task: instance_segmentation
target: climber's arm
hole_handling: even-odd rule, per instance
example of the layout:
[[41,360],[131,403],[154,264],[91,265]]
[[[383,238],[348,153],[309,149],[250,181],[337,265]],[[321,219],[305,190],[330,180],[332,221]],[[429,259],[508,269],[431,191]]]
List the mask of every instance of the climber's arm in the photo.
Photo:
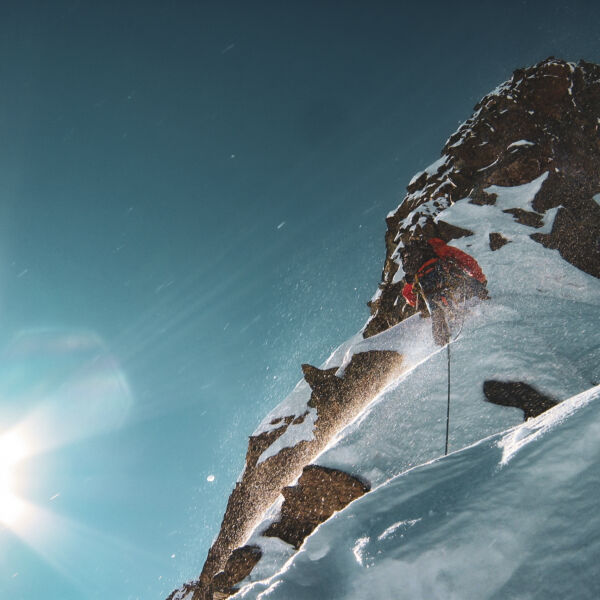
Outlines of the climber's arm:
[[407,283],[403,286],[402,294],[409,305],[416,308],[417,301],[417,297],[413,289],[413,284]]

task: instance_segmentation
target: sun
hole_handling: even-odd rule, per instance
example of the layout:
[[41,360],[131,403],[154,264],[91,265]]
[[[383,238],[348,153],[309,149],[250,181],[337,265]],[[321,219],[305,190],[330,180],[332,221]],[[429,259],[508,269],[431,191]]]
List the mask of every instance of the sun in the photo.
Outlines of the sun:
[[0,523],[10,527],[15,525],[24,512],[25,504],[15,493],[15,469],[19,462],[25,458],[28,453],[26,441],[20,435],[15,432],[10,432],[0,435]]

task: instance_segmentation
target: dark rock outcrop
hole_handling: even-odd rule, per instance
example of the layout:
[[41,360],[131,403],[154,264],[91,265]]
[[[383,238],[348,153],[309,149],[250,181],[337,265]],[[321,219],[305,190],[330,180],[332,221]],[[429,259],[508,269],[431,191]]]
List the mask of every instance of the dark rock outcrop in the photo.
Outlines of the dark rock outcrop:
[[502,234],[495,232],[489,234],[489,240],[490,250],[494,251],[498,250],[506,244],[510,242],[510,240],[506,239]]
[[250,545],[237,548],[232,552],[227,561],[224,569],[213,578],[213,595],[216,599],[221,595],[224,599],[238,590],[233,586],[248,576],[263,555],[259,547]]
[[536,417],[559,403],[558,401],[542,394],[533,387],[523,382],[505,382],[493,380],[486,380],[483,386],[483,392],[487,401],[501,406],[514,407],[521,409],[524,413],[524,420]]
[[[317,416],[312,433],[314,437],[284,448],[260,462],[260,455],[296,421],[300,422],[306,416],[295,417],[291,415],[275,420],[276,428],[250,437],[245,470],[229,498],[220,531],[209,552],[199,580],[188,585],[187,589],[193,592],[192,600],[209,600],[219,598],[248,574],[235,581],[235,574],[243,574],[244,570],[227,566],[266,511],[282,493],[293,499],[295,492],[289,488],[303,473],[304,468],[321,452],[336,433],[359,414],[402,370],[402,358],[398,353],[390,351],[370,351],[354,354],[342,374],[336,375],[338,368],[323,371],[307,364],[302,367],[312,391],[309,406],[317,409]],[[342,492],[337,504],[332,498],[322,514],[352,500],[362,488],[357,483],[350,485],[343,474],[333,475],[329,473],[330,479],[336,481]],[[309,471],[304,481],[313,481],[324,477],[324,471],[318,468]],[[306,515],[302,531],[306,530],[311,519]],[[286,508],[288,517],[282,523],[289,523],[290,511]]]
[[315,465],[305,467],[301,476],[296,485],[287,487],[282,490],[284,501],[282,505],[280,518],[267,529],[263,535],[273,537],[277,537],[297,548],[301,545],[305,538],[313,532],[316,527],[352,501],[369,491],[370,486],[364,482],[342,471]]

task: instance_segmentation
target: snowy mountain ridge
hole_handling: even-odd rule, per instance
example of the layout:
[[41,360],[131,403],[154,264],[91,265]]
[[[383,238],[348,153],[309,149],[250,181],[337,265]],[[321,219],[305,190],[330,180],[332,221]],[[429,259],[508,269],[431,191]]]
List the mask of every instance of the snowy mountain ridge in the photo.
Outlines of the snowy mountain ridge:
[[[562,414],[556,404],[585,393],[600,382],[600,207],[595,199],[600,190],[600,67],[582,61],[579,65],[552,59],[520,71],[476,105],[475,114],[448,139],[441,158],[411,180],[405,200],[387,217],[386,252],[382,281],[370,304],[371,316],[362,330],[339,347],[320,368],[303,365],[304,379],[264,420],[250,439],[245,468],[229,500],[223,523],[198,581],[187,584],[170,596],[170,600],[210,600],[233,595],[240,584],[257,584],[241,591],[241,597],[260,587],[268,597],[300,598],[317,595],[330,598],[365,597],[345,592],[289,582],[290,564],[310,580],[324,581],[305,565],[307,550],[335,572],[338,553],[324,534],[357,506],[375,506],[388,482],[419,480],[417,489],[435,489],[453,477],[452,456],[434,463],[443,452],[447,426],[449,450],[464,457],[466,471],[457,477],[465,487],[473,447],[489,457],[489,439],[503,440],[506,458],[533,422],[518,426],[525,418]],[[439,347],[432,336],[432,319],[426,307],[412,307],[401,293],[408,277],[405,248],[437,238],[475,258],[485,275],[487,300],[465,297],[449,348]],[[395,544],[386,569],[397,563],[394,557],[429,552],[429,546],[409,545],[407,531],[419,531],[424,516],[405,515],[402,506],[388,503],[392,514],[404,513],[377,536],[378,543]],[[424,593],[439,575],[425,569],[412,598],[457,597],[446,585],[446,596]],[[370,566],[365,553],[374,542],[373,536],[357,536],[351,555],[363,566]],[[445,552],[434,531],[431,552]],[[276,576],[269,588],[255,583]],[[356,575],[358,588],[370,579]],[[339,547],[345,546],[341,534],[334,538]],[[402,529],[407,539],[391,535]],[[320,525],[337,512],[332,524]],[[509,435],[497,433],[517,426]],[[452,408],[447,421],[448,395]],[[434,501],[423,494],[424,505]],[[397,587],[388,594],[399,598]],[[304,542],[317,527],[320,532]]]

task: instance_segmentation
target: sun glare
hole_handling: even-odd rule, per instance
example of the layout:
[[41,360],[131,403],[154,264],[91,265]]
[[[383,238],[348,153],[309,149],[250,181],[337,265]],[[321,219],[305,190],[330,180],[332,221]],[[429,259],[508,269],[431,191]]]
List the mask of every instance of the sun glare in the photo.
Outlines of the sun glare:
[[10,432],[0,436],[0,522],[9,527],[15,524],[16,522],[23,513],[25,504],[15,493],[14,474],[15,468],[18,463],[27,456],[27,445],[21,436],[14,432]]

